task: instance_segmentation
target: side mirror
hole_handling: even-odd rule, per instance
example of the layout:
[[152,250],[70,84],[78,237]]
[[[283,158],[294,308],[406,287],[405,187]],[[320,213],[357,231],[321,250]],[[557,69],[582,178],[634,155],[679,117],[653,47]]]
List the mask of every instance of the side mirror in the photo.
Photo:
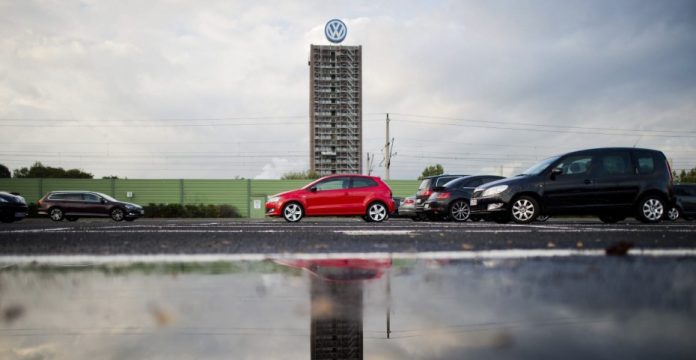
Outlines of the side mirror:
[[102,198],[100,200],[101,204],[106,204],[107,203],[106,199]]
[[317,187],[315,186],[312,187],[311,188],[310,186],[309,191],[314,192],[318,191],[317,190]]
[[563,171],[562,169],[558,168],[554,168],[551,172],[551,176],[550,178],[554,181],[557,176],[562,175]]

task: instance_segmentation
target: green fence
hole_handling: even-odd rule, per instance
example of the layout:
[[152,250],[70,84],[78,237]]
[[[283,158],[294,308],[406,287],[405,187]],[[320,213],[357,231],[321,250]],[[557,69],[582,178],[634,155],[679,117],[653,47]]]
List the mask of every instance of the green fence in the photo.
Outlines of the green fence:
[[[220,205],[225,204],[234,206],[242,216],[253,217],[259,214],[258,204],[268,196],[281,192],[302,187],[309,182],[305,180],[241,180],[151,179],[0,179],[0,191],[4,191],[20,193],[30,202],[36,202],[49,191],[66,190],[81,190],[101,192],[112,196],[120,200],[129,201],[143,205],[151,203],[176,204],[211,204]],[[404,197],[412,195],[416,192],[419,182],[414,180],[392,180],[386,181],[392,189],[395,197]]]

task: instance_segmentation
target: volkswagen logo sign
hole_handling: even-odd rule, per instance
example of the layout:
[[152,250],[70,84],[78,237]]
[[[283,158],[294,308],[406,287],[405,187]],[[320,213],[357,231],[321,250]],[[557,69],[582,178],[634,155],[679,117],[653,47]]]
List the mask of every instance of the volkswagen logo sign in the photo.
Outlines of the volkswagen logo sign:
[[336,19],[333,19],[326,23],[325,30],[325,35],[328,40],[333,43],[338,43],[342,42],[345,38],[347,34],[347,28],[345,24],[340,20]]

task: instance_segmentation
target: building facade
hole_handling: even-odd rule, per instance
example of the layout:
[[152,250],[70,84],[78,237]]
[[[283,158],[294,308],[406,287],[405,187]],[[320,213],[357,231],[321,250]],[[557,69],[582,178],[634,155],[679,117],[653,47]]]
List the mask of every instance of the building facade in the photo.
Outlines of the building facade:
[[345,173],[362,173],[362,46],[315,45],[311,45],[309,62],[310,72],[310,169],[321,176]]

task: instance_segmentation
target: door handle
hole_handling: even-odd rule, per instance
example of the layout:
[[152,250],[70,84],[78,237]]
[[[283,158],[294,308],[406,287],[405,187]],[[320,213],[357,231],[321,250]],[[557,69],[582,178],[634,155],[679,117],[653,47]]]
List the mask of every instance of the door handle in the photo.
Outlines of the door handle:
[[592,180],[588,179],[585,179],[584,182],[584,184],[589,185],[593,183]]

